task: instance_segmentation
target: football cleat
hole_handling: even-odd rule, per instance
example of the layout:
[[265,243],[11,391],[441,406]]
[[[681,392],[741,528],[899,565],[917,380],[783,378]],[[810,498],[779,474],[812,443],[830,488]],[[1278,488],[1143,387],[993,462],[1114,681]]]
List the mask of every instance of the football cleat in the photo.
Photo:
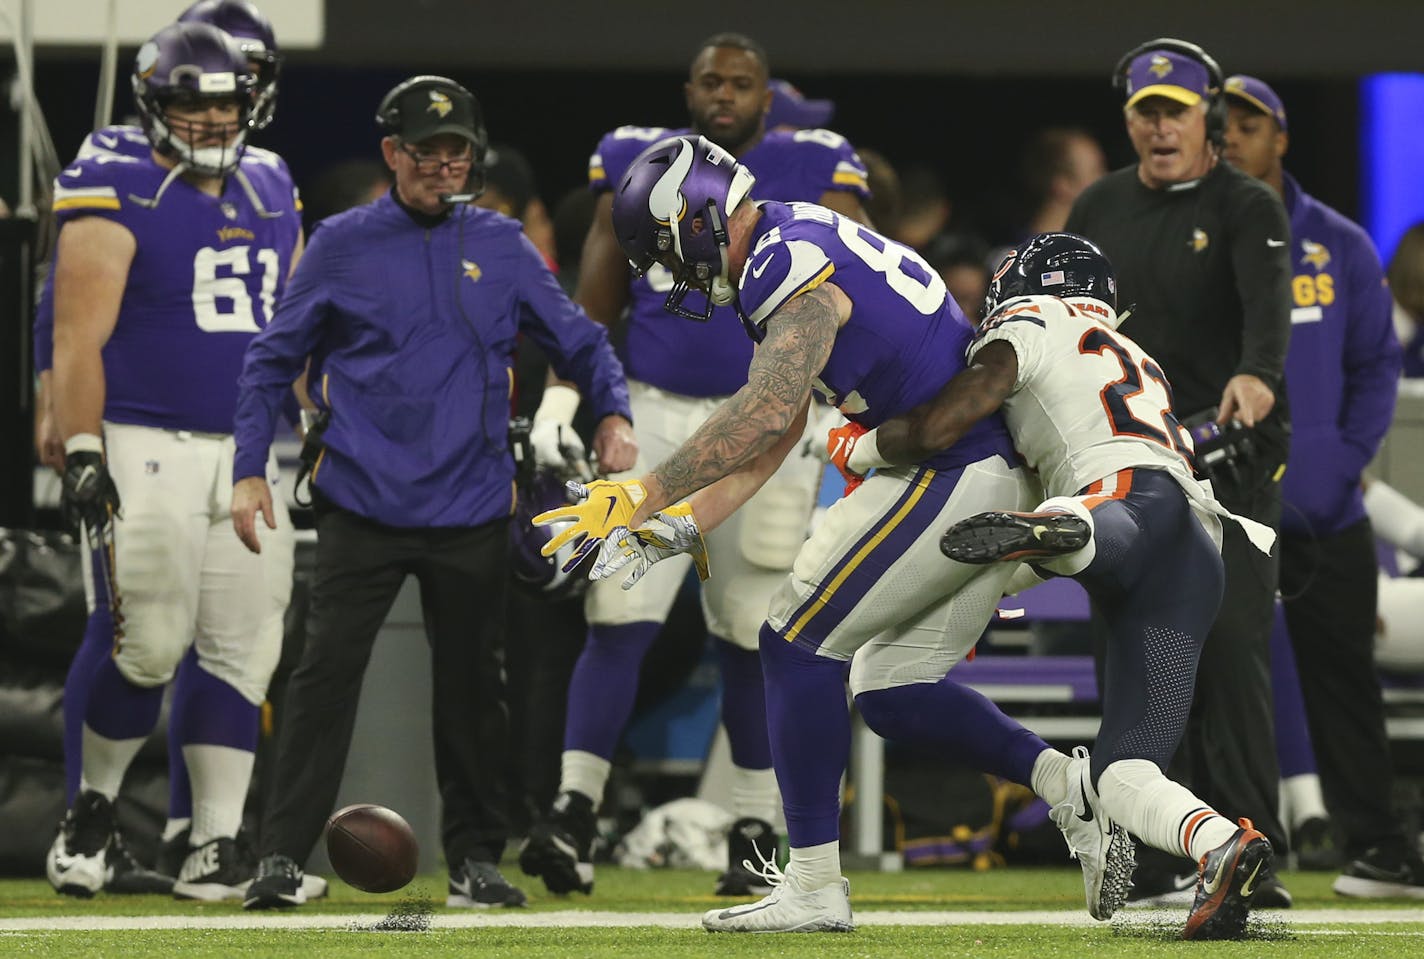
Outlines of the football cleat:
[[117,831],[112,838],[106,854],[106,861],[109,868],[109,877],[103,886],[106,892],[117,894],[171,894],[175,882],[174,875],[145,868],[136,860]]
[[1336,879],[1332,887],[1335,893],[1343,896],[1367,898],[1401,898],[1424,899],[1424,862],[1416,855],[1374,847],[1348,865]]
[[702,920],[703,927],[710,932],[770,933],[851,932],[855,929],[849,898],[849,881],[844,878],[815,890],[803,890],[792,874],[783,873],[773,862],[763,862],[760,878],[771,888],[771,892],[759,901],[706,912]]
[[1242,818],[1238,829],[1229,840],[1201,857],[1195,899],[1182,935],[1186,940],[1239,940],[1245,937],[1248,914],[1259,884],[1271,871],[1273,851],[1268,839],[1253,827],[1251,820]]
[[288,908],[304,904],[306,900],[303,871],[294,860],[279,854],[272,854],[261,860],[256,876],[248,886],[243,896],[243,908],[249,910]]
[[76,797],[74,806],[67,812],[46,858],[46,874],[52,886],[61,894],[89,898],[104,887],[111,874],[107,853],[115,831],[115,816],[112,802],[102,794],[92,790],[85,790]]
[[248,861],[240,854],[236,840],[228,837],[219,837],[189,851],[173,887],[173,898],[212,901],[243,899],[253,876],[253,871]]
[[1071,855],[1079,861],[1082,870],[1086,904],[1090,915],[1097,920],[1109,920],[1126,901],[1135,865],[1135,845],[1125,829],[1111,820],[1100,808],[1097,794],[1091,783],[1089,753],[1084,746],[1075,747],[1066,773],[1068,789],[1067,798],[1052,809],[1049,815],[1063,834]]
[[1194,899],[1193,890],[1197,879],[1195,871],[1178,874],[1158,868],[1143,866],[1135,870],[1125,906],[1129,908],[1166,908],[1189,907]]
[[484,908],[521,907],[527,903],[525,894],[506,880],[494,863],[466,859],[460,869],[450,872],[446,907]]
[[520,850],[519,865],[525,874],[542,878],[549,892],[562,895],[574,891],[590,894],[594,884],[594,870],[591,855],[596,829],[596,820],[592,800],[577,791],[566,791],[556,798],[546,819],[534,825]]
[[1077,551],[1087,545],[1091,537],[1090,525],[1079,517],[1067,512],[1024,513],[1004,511],[989,511],[968,517],[954,524],[941,538],[941,551],[951,560],[968,564],[985,564],[1002,561],[1032,562]]
[[773,889],[762,873],[762,864],[775,861],[779,838],[771,824],[757,818],[745,817],[733,823],[728,836],[728,869],[718,877],[715,889],[715,895],[743,897],[768,895]]

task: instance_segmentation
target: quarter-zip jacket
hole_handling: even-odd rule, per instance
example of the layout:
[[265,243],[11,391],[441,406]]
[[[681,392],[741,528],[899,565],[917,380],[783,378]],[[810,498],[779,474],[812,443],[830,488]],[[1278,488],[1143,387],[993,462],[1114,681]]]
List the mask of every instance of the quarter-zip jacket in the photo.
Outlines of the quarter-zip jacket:
[[1292,333],[1286,363],[1286,383],[1294,430],[1283,486],[1282,531],[1294,534],[1330,535],[1355,524],[1366,517],[1359,478],[1376,452],[1392,420],[1402,356],[1392,323],[1392,301],[1377,253],[1365,230],[1303,191],[1289,173],[1284,177],[1283,199],[1291,221]]
[[577,384],[597,419],[615,413],[631,418],[624,374],[604,331],[569,300],[516,221],[485,209],[460,204],[444,217],[427,217],[410,211],[389,195],[319,223],[270,325],[254,338],[244,358],[235,422],[234,481],[263,473],[281,399],[311,357],[310,394],[331,419],[311,481],[335,505],[393,527],[471,527],[510,514],[515,467],[507,442],[513,355],[520,332],[534,339],[549,356],[556,374]]

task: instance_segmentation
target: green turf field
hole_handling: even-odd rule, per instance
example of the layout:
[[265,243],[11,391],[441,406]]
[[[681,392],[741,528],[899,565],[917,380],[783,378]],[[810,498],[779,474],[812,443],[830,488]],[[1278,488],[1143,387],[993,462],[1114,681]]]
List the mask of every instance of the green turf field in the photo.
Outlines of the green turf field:
[[637,871],[600,867],[594,896],[552,897],[535,880],[524,885],[531,898],[528,909],[489,912],[445,909],[443,875],[423,876],[401,893],[374,897],[333,881],[331,897],[287,913],[244,913],[238,904],[179,903],[163,897],[100,897],[88,902],[57,897],[43,880],[0,880],[0,957],[167,957],[288,956],[310,959],[349,956],[503,956],[803,957],[892,957],[995,957],[1035,959],[1183,954],[1312,957],[1424,956],[1424,903],[1350,901],[1330,893],[1331,874],[1287,873],[1285,880],[1297,899],[1294,911],[1254,916],[1247,942],[1198,944],[1176,941],[1186,911],[1123,911],[1112,923],[1096,924],[1085,915],[1078,870],[1012,868],[983,873],[947,870],[850,874],[858,931],[848,935],[712,936],[696,923],[702,911],[726,903],[710,895],[711,874],[685,871]]

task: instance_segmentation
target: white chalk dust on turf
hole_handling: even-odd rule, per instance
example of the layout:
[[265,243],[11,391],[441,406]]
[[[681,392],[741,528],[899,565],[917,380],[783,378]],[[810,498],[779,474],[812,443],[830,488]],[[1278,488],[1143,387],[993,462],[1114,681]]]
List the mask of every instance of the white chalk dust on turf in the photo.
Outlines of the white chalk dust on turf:
[[[106,916],[80,915],[0,919],[0,933],[84,930],[89,931],[187,929],[329,929],[341,931],[365,931],[386,916],[378,913],[339,915],[288,913],[244,913],[227,915]],[[700,929],[700,914],[603,912],[582,910],[542,911],[509,910],[505,911],[436,914],[430,918],[430,929],[441,930],[490,927],[654,927],[672,929]],[[1112,928],[1110,923],[1099,923],[1080,911],[974,912],[970,911],[867,911],[854,913],[859,926],[1051,925]],[[1424,921],[1424,913],[1417,909],[1360,910],[1321,909],[1285,911],[1263,911],[1252,914],[1282,922],[1293,932],[1324,934],[1326,930],[1300,930],[1301,925],[1368,925]],[[1125,917],[1125,924],[1134,925],[1155,915],[1153,911],[1134,911]],[[1186,912],[1157,912],[1160,917],[1180,921]]]

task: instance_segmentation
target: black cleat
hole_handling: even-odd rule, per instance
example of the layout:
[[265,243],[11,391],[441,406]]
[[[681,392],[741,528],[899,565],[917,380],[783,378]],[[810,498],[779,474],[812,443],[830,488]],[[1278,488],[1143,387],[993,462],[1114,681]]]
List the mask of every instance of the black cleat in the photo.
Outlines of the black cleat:
[[519,866],[525,874],[542,878],[549,892],[559,894],[574,892],[591,893],[594,879],[594,869],[591,857],[596,828],[596,820],[592,800],[578,792],[567,791],[556,797],[548,817],[533,826],[520,851]]
[[303,872],[293,859],[279,854],[272,854],[261,860],[257,870],[257,875],[247,887],[243,897],[243,909],[258,910],[299,906],[307,902],[303,887]]
[[715,889],[716,896],[763,897],[771,893],[773,886],[763,874],[767,862],[774,863],[778,849],[779,837],[770,823],[756,818],[746,817],[733,822],[728,837],[728,869],[718,877]]
[[76,796],[73,807],[68,810],[46,858],[46,876],[56,891],[64,895],[89,898],[102,889],[110,877],[108,850],[115,835],[115,815],[113,803],[98,791],[84,790]]
[[165,874],[160,871],[147,869],[138,862],[124,843],[120,835],[115,833],[106,852],[106,861],[110,871],[103,888],[105,892],[116,894],[158,894],[167,895],[172,893],[176,874]]
[[1391,850],[1381,847],[1374,847],[1348,865],[1336,879],[1332,888],[1337,894],[1350,897],[1377,898],[1424,899],[1424,863],[1418,855],[1408,855],[1401,850]]
[[1254,828],[1251,820],[1242,818],[1239,828],[1227,842],[1207,853],[1201,860],[1195,899],[1181,938],[1189,940],[1237,940],[1244,939],[1248,914],[1259,885],[1271,872],[1273,850],[1265,836]]
[[1004,511],[991,511],[974,515],[955,523],[941,538],[941,550],[949,559],[966,564],[985,564],[1002,561],[1033,561],[1071,553],[1087,545],[1091,537],[1090,525],[1078,516],[1064,512],[1023,513]]
[[521,907],[526,904],[526,896],[521,890],[507,881],[494,863],[466,859],[460,868],[449,873],[446,907],[483,908]]

